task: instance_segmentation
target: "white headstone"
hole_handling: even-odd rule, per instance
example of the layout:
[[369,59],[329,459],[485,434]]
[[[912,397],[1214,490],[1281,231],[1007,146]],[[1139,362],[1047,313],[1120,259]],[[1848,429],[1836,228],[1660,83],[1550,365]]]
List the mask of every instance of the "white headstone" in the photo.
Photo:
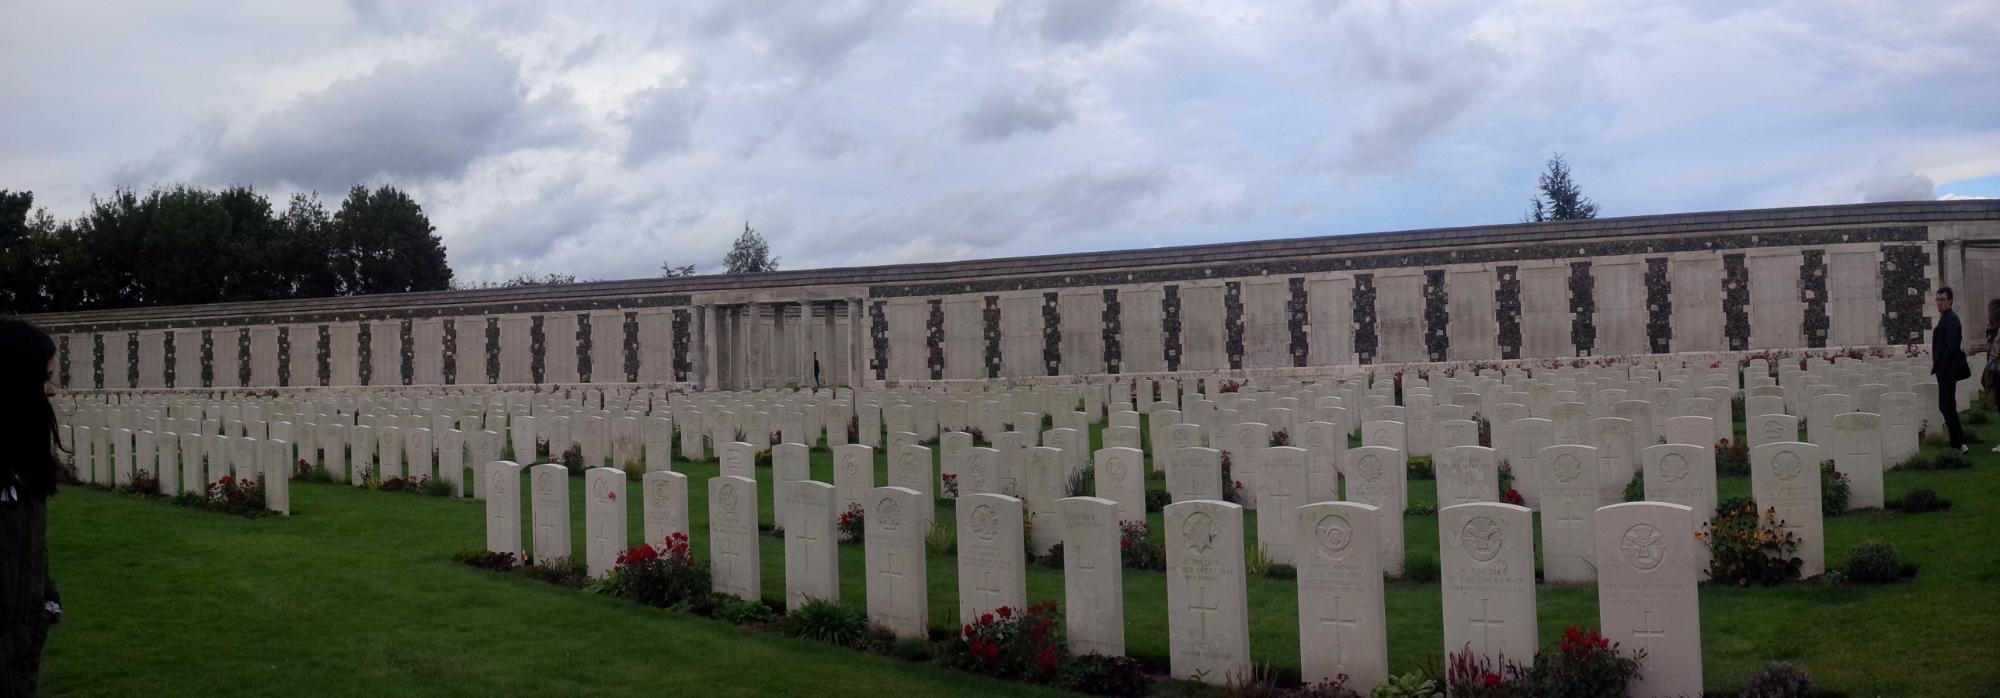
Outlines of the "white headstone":
[[487,550],[499,553],[513,553],[518,559],[522,554],[519,484],[522,466],[509,461],[498,461],[486,464],[484,482],[480,484],[486,491]]
[[711,575],[714,591],[749,601],[758,601],[761,595],[761,563],[758,532],[759,500],[756,480],[733,476],[718,476],[709,480],[709,508]]
[[838,553],[836,535],[835,489],[832,485],[810,480],[796,480],[779,484],[779,491],[786,502],[783,526],[785,533],[785,581],[787,609],[794,610],[813,601],[839,601]]
[[834,476],[837,498],[837,512],[844,512],[857,505],[862,505],[867,493],[875,487],[874,449],[870,446],[861,444],[847,444],[833,447]]
[[628,529],[628,508],[625,500],[626,486],[626,473],[619,468],[590,468],[585,473],[586,559],[591,577],[602,578],[615,568],[618,555],[627,549]]
[[[1121,543],[1121,520],[1124,516],[1118,503],[1099,497],[1068,497],[1057,502],[1063,527],[1065,599],[1068,648],[1072,655],[1098,654],[1113,658],[1125,654]],[[1104,451],[1099,451],[1100,472]]]
[[1026,606],[1025,545],[1023,538],[1023,511],[1020,499],[993,493],[961,495],[956,507],[958,547],[958,593],[961,624],[976,624],[982,614],[991,613],[1002,607],[1021,609]]
[[1171,671],[1173,677],[1220,685],[1239,684],[1250,678],[1251,663],[1242,524],[1243,508],[1235,504],[1211,500],[1193,500],[1169,505],[1162,516],[1166,539]]
[[568,469],[558,464],[544,464],[528,467],[531,492],[533,531],[533,553],[536,563],[547,564],[572,556],[571,520]]
[[687,476],[681,473],[663,470],[647,472],[642,479],[642,487],[644,491],[643,513],[646,543],[662,548],[676,533],[686,536],[691,534],[688,517]]
[[1595,576],[1593,513],[1601,503],[1599,457],[1595,448],[1581,445],[1560,445],[1544,449],[1540,455],[1541,525],[1544,578],[1551,583],[1579,583],[1593,581]]
[[884,627],[900,637],[924,638],[928,631],[928,597],[925,540],[928,530],[913,513],[925,497],[914,489],[890,486],[873,489],[870,494],[869,514],[864,521],[867,602],[870,622]]
[[1643,652],[1638,676],[1628,688],[1628,695],[1643,696],[1701,695],[1703,691],[1696,544],[1692,536],[1675,534],[1693,528],[1694,512],[1687,507],[1671,503],[1637,502],[1609,505],[1596,511],[1596,550],[1601,566],[1598,579],[1600,622],[1605,637],[1627,652]]
[[1097,451],[1095,459],[1095,486],[1097,496],[1116,503],[1117,507],[1115,518],[1119,521],[1146,521],[1145,499],[1146,477],[1143,452],[1135,448],[1117,447],[1108,447]]
[[1302,674],[1304,683],[1315,684],[1345,677],[1347,687],[1358,691],[1370,689],[1388,679],[1387,640],[1379,528],[1380,510],[1370,505],[1347,502],[1320,502],[1297,508],[1295,518],[1296,538],[1300,543],[1296,562]]
[[1870,413],[1850,412],[1833,416],[1829,433],[1833,441],[1836,469],[1850,480],[1849,510],[1865,508],[1880,508],[1884,506],[1881,416]]
[[1475,503],[1443,507],[1439,512],[1445,653],[1446,657],[1468,650],[1483,659],[1531,664],[1538,647],[1535,590],[1533,533],[1531,512],[1523,506],[1493,503]]
[[1773,509],[1775,518],[1800,539],[1797,554],[1801,561],[1800,575],[1803,579],[1817,576],[1825,571],[1825,548],[1821,486],[1818,463],[1822,461],[1821,448],[1809,443],[1788,441],[1765,444],[1749,450],[1753,497],[1760,510]]

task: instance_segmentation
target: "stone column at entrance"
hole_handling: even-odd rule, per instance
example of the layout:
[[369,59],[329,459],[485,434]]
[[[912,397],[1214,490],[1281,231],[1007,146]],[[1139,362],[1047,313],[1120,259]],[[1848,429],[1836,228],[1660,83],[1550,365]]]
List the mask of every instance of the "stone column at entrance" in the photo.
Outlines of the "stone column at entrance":
[[831,303],[826,303],[823,323],[822,342],[825,346],[825,354],[822,358],[822,369],[825,385],[830,386],[839,384],[844,378],[846,372],[843,367],[834,363],[834,348],[839,340],[836,327],[836,307]]
[[720,355],[717,342],[719,331],[716,306],[703,304],[697,311],[695,325],[700,337],[700,351],[699,374],[704,390],[721,390],[721,375],[719,369]]
[[867,323],[864,299],[852,298],[848,300],[848,317],[850,325],[848,335],[849,357],[849,385],[858,389],[865,381],[872,377],[869,373],[867,356],[873,354],[868,345]]

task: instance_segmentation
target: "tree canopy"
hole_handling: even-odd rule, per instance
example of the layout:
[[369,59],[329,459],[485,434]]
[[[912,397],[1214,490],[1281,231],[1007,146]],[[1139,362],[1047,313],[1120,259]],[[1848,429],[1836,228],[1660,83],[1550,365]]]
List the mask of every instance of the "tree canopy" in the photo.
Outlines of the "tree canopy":
[[1598,211],[1597,205],[1582,193],[1571,177],[1569,167],[1559,152],[1551,157],[1544,172],[1540,177],[1538,186],[1539,194],[1531,199],[1531,206],[1523,222],[1536,222],[1595,218]]
[[778,271],[778,258],[771,256],[769,247],[765,239],[746,223],[744,230],[733,243],[731,251],[724,258],[725,274],[733,274],[769,272]]
[[264,195],[246,186],[211,190],[182,186],[141,193],[123,189],[92,201],[87,211],[76,219],[59,221],[33,205],[33,193],[0,191],[0,311],[31,313],[449,289],[452,279],[443,244],[418,203],[394,187],[355,187],[331,216],[313,195],[294,196],[283,211],[276,211]]

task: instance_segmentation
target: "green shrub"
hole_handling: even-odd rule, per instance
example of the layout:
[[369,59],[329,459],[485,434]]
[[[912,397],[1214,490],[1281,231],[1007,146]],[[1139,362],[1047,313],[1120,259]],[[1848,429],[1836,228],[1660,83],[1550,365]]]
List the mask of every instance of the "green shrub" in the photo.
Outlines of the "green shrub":
[[601,582],[600,591],[626,597],[644,605],[662,608],[678,608],[699,612],[707,610],[711,603],[712,582],[707,565],[693,556],[685,534],[676,532],[661,546],[642,543],[619,554],[616,568]]
[[1097,653],[1069,658],[1052,682],[1058,688],[1075,692],[1106,696],[1145,696],[1151,682],[1142,664],[1138,660],[1125,656],[1109,657]]
[[1148,489],[1145,494],[1145,506],[1147,512],[1158,512],[1163,511],[1164,507],[1172,503],[1172,497],[1169,491]]
[[840,542],[861,542],[865,534],[865,511],[860,503],[850,503],[845,511],[838,516],[836,523],[837,536]]
[[1435,504],[1426,503],[1410,504],[1405,511],[1405,515],[1426,516],[1437,516],[1438,510]]
[[1850,549],[1844,571],[1846,581],[1856,584],[1883,584],[1897,582],[1905,576],[1905,569],[1897,549],[1888,543],[1877,541],[1865,541]]
[[728,597],[727,601],[719,601],[713,615],[719,619],[737,625],[745,625],[770,623],[779,617],[778,612],[764,602],[743,600],[735,597]]
[[931,655],[931,645],[926,639],[918,638],[897,638],[890,645],[890,655],[906,661],[919,662],[929,661]]
[[1643,501],[1645,497],[1644,492],[1643,472],[1635,472],[1624,488],[1623,493],[1623,502],[1632,502]]
[[1838,516],[1846,511],[1850,496],[1850,480],[1836,469],[1833,460],[1824,460],[1820,466],[1821,477],[1822,509],[1823,516],[1829,517]]
[[1095,496],[1094,473],[1094,465],[1087,465],[1071,475],[1066,483],[1066,496]]
[[1967,412],[1963,424],[1975,426],[1982,426],[1992,423],[1992,416],[1986,410],[1975,407]]
[[1028,562],[1049,569],[1060,570],[1064,569],[1064,546],[1062,542],[1056,542],[1040,555],[1030,558]]
[[1151,537],[1149,523],[1141,521],[1120,521],[1121,535],[1121,563],[1126,568],[1160,571],[1165,571],[1166,565],[1163,543]]
[[1814,695],[1809,675],[1802,669],[1789,663],[1779,662],[1767,665],[1751,676],[1739,698],[1810,698]]
[[1619,652],[1618,645],[1604,638],[1597,629],[1570,625],[1565,629],[1563,638],[1555,647],[1543,648],[1537,655],[1527,675],[1531,695],[1543,698],[1596,698],[1600,696],[1625,696],[1630,682],[1639,675],[1639,657]]
[[523,574],[534,579],[559,586],[579,589],[589,585],[590,579],[587,564],[572,557],[565,557],[546,560],[537,560],[523,569]]
[[1054,601],[1045,601],[1024,609],[1002,607],[990,613],[982,613],[975,623],[964,625],[961,636],[940,645],[941,662],[950,667],[991,676],[1045,682],[1055,679],[1069,658],[1066,651],[1060,611]]
[[1430,456],[1414,456],[1407,459],[1408,463],[1408,478],[1412,480],[1429,480],[1434,479],[1435,475],[1433,460]]
[[1402,574],[1400,579],[1407,582],[1420,583],[1437,583],[1441,577],[1441,567],[1438,559],[1426,554],[1412,554],[1405,559]]
[[1738,497],[1723,501],[1713,517],[1696,536],[1711,552],[1710,583],[1744,586],[1781,584],[1797,580],[1803,560],[1796,555],[1800,541],[1776,515],[1775,509],[1768,509],[1760,514],[1755,503],[1747,498]]
[[1940,497],[1934,489],[1928,486],[1918,486],[1905,495],[1896,505],[1889,507],[1906,513],[1922,513],[1948,510],[1951,506],[1951,502]]
[[927,555],[940,557],[953,556],[956,551],[956,538],[952,531],[940,522],[934,522],[925,537],[925,546]]
[[308,483],[317,484],[345,484],[323,465],[319,467],[311,467],[302,471],[301,480]]
[[1920,454],[1911,458],[1901,466],[1906,469],[1919,470],[1953,470],[1970,468],[1971,464],[1965,455],[1950,449],[1945,449],[1925,454]]
[[425,478],[415,491],[420,494],[433,497],[451,497],[454,493],[454,484],[441,478]]
[[1445,693],[1441,690],[1436,681],[1419,673],[1412,672],[1392,677],[1372,690],[1368,698],[1445,698]]
[[1747,440],[1739,439],[1722,439],[1717,442],[1715,449],[1717,472],[1719,476],[1750,476],[1750,465],[1748,453]]
[[515,568],[519,563],[515,555],[507,552],[496,552],[479,549],[462,549],[453,553],[452,558],[454,562],[492,571],[509,571]]
[[865,612],[833,602],[814,600],[801,606],[778,620],[778,630],[784,635],[817,641],[844,647],[857,647],[870,628]]

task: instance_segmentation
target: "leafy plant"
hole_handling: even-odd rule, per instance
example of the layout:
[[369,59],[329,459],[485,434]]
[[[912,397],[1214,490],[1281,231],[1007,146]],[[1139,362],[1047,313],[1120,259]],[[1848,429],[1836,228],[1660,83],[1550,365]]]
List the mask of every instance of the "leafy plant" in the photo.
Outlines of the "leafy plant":
[[1103,696],[1141,696],[1146,694],[1151,682],[1142,663],[1128,656],[1107,656],[1094,653],[1067,659],[1052,681],[1053,685],[1064,690]]
[[1408,478],[1414,480],[1431,480],[1435,478],[1434,460],[1429,456],[1413,456],[1407,459],[1409,473]]
[[1750,474],[1747,440],[1734,440],[1725,438],[1717,441],[1715,447],[1715,455],[1718,474],[1722,476],[1746,476]]
[[1511,698],[1531,695],[1531,679],[1528,668],[1504,657],[1488,657],[1472,651],[1469,645],[1448,656],[1446,683],[1448,693],[1455,698]]
[[934,522],[925,537],[925,546],[927,555],[939,557],[953,556],[956,551],[956,537],[952,531],[940,522]]
[[1530,694],[1541,698],[1593,698],[1626,696],[1629,683],[1638,676],[1643,651],[1628,655],[1620,652],[1617,644],[1603,637],[1597,629],[1578,626],[1567,626],[1562,640],[1554,647],[1541,649],[1528,673]]
[[159,496],[159,480],[147,470],[139,469],[134,472],[131,482],[114,487],[117,491],[144,497]]
[[1644,489],[1643,472],[1635,472],[1624,488],[1622,497],[1624,502],[1634,502],[1641,501],[1645,499]]
[[838,516],[836,523],[838,538],[843,542],[858,542],[862,540],[865,534],[865,511],[859,503],[850,503],[845,511]]
[[1292,445],[1291,435],[1286,431],[1281,429],[1273,431],[1269,434],[1269,446],[1273,447],[1288,446]]
[[536,580],[562,587],[581,589],[591,583],[588,568],[584,562],[573,557],[559,557],[548,559],[538,559],[521,570],[524,575]]
[[1832,517],[1846,512],[1850,496],[1850,479],[1836,469],[1833,460],[1829,459],[1821,462],[1820,470],[1823,516]]
[[833,602],[812,600],[778,620],[778,631],[786,635],[846,647],[857,647],[869,630],[869,623],[864,611]]
[[1900,581],[1905,575],[1906,569],[1897,550],[1893,545],[1879,541],[1865,541],[1850,549],[1844,571],[1846,581],[1856,584],[1885,584]]
[[687,607],[697,602],[705,602],[712,591],[712,582],[707,565],[694,557],[686,535],[675,531],[661,545],[643,544],[619,553],[614,570],[604,580],[603,591],[628,598],[644,605],[663,608]]
[[778,620],[778,613],[763,602],[752,602],[731,596],[716,606],[716,618],[737,626],[750,626]]
[[263,483],[248,479],[238,481],[232,476],[225,476],[209,485],[203,493],[187,492],[175,497],[171,500],[174,504],[220,513],[253,518],[276,515],[267,508]]
[[1965,455],[1949,448],[1928,453],[1923,453],[1913,456],[1901,466],[1906,469],[1928,471],[1945,470],[1953,470],[1970,468],[1971,464]]
[[1040,555],[1029,559],[1030,563],[1049,569],[1060,570],[1064,569],[1064,546],[1063,542],[1056,542]]
[[1095,496],[1095,465],[1087,465],[1071,475],[1068,479],[1065,486],[1066,496]]
[[1065,647],[1065,635],[1060,623],[1060,613],[1054,601],[1044,601],[1021,611],[1007,606],[981,615],[977,622],[963,626],[960,638],[946,643],[941,652],[943,662],[950,667],[1002,678],[1016,678],[1045,683],[1056,678],[1068,658]]
[[462,549],[453,553],[452,558],[454,562],[492,571],[510,571],[519,565],[519,559],[511,552],[496,552],[479,549]]
[[1172,494],[1164,490],[1147,489],[1145,493],[1145,509],[1149,512],[1156,512],[1163,511],[1164,507],[1172,503]]
[[1445,698],[1445,694],[1438,686],[1436,681],[1419,673],[1412,672],[1391,677],[1383,683],[1375,687],[1369,694],[1369,698]]
[[1985,410],[1976,408],[1969,410],[1965,416],[1964,424],[1974,426],[1982,426],[1992,423],[1992,416]]
[[1260,578],[1268,576],[1276,563],[1271,557],[1267,546],[1261,543],[1248,551],[1245,564],[1245,573],[1248,578]]
[[773,463],[773,456],[772,449],[767,448],[757,451],[753,456],[753,467],[765,469],[771,468]]
[[957,498],[959,495],[958,475],[953,473],[946,473],[941,475],[943,494],[948,498]]
[[581,477],[587,468],[581,449],[577,446],[571,446],[562,453],[559,463],[564,466],[572,477]]
[[1164,544],[1150,536],[1150,525],[1143,521],[1120,521],[1121,536],[1120,543],[1122,565],[1127,568],[1147,570],[1164,571],[1166,567]]
[[1405,511],[1405,515],[1424,516],[1436,516],[1438,512],[1436,505],[1431,503],[1416,503],[1408,506]]
[[440,497],[451,497],[454,489],[454,484],[441,478],[420,478],[420,482],[414,491],[425,496]]
[[1751,676],[1739,698],[1811,698],[1814,694],[1809,675],[1801,668],[1787,662],[1778,662],[1767,665]]
[[1918,486],[1905,495],[1900,501],[1889,507],[1906,513],[1922,513],[1948,510],[1951,506],[1951,502],[1940,497],[1934,489],[1928,486]]
[[1755,502],[1741,497],[1727,500],[1719,506],[1714,517],[1695,536],[1711,550],[1710,580],[1715,583],[1734,583],[1739,586],[1783,584],[1798,579],[1803,560],[1796,555],[1800,541],[1777,516],[1774,508],[1766,509],[1760,518]]

